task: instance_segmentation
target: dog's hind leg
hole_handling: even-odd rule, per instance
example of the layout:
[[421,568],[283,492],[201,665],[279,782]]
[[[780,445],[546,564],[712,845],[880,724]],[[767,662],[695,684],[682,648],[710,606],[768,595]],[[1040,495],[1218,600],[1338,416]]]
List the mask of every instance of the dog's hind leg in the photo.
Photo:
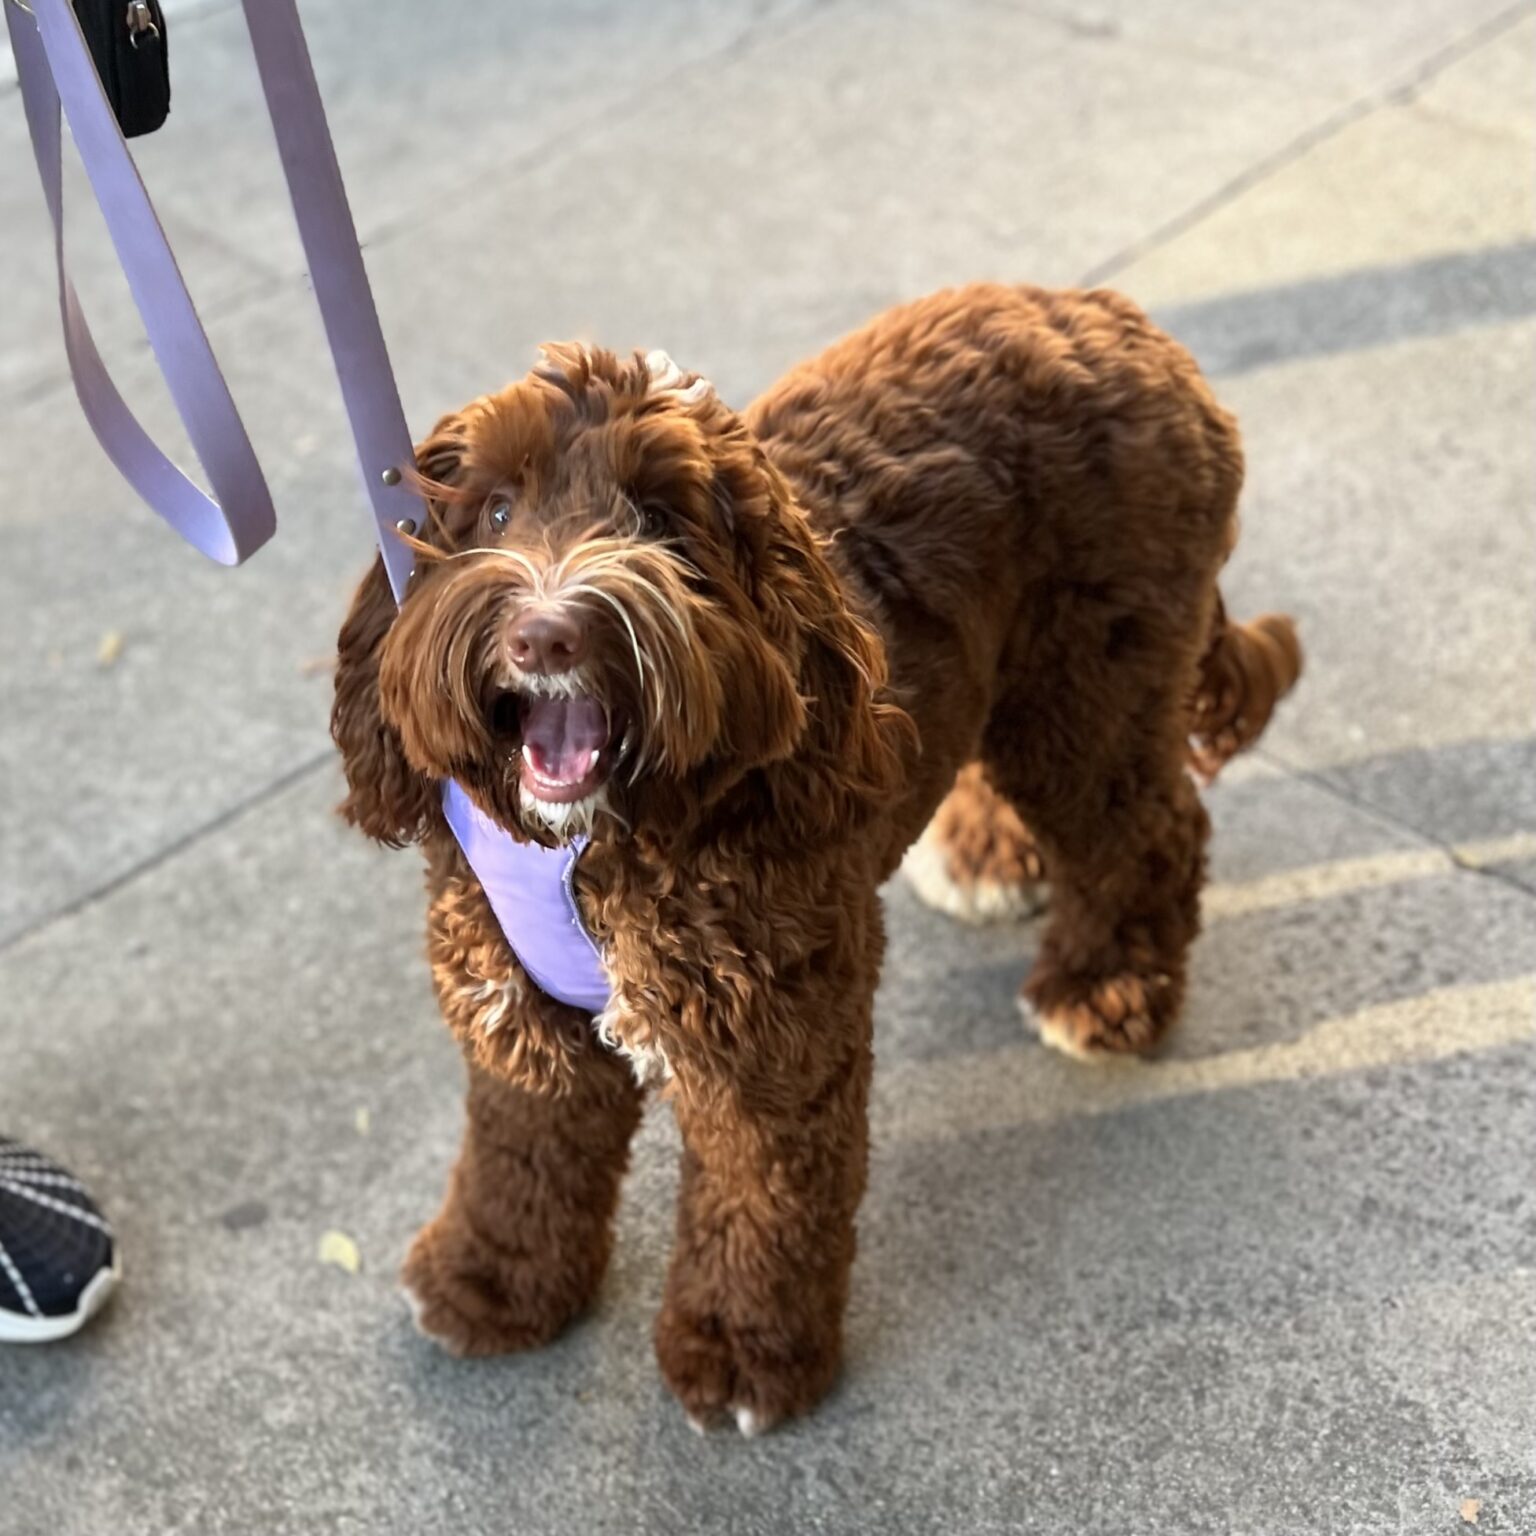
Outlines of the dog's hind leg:
[[1158,631],[1154,620],[1121,614],[1106,621],[1137,640],[1134,661],[1102,662],[1090,673],[1078,632],[1077,687],[1063,690],[1059,678],[1074,675],[1062,658],[1041,658],[1029,677],[999,699],[984,733],[983,751],[989,774],[1034,834],[1051,879],[1051,917],[1023,997],[1033,1006],[1043,1041],[1082,1058],[1147,1051],[1156,1045],[1175,1018],[1184,998],[1188,950],[1199,929],[1199,895],[1204,879],[1208,819],[1186,767],[1188,706],[1198,662],[1198,625],[1185,637]]
[[1012,805],[989,782],[980,762],[965,767],[919,839],[906,854],[901,869],[923,902],[960,920],[977,924],[1026,918],[1042,909],[1046,901],[1044,860],[1037,843]]

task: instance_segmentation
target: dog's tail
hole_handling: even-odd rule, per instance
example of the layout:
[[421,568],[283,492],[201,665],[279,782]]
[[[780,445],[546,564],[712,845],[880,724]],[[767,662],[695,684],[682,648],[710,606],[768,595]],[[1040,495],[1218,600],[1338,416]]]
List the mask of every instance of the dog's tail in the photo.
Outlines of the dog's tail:
[[1218,593],[1209,642],[1200,665],[1200,674],[1192,704],[1189,749],[1190,766],[1206,781],[1212,780],[1230,758],[1253,744],[1263,732],[1280,700],[1293,688],[1302,671],[1302,651],[1292,619],[1284,614],[1265,614],[1245,625],[1231,622]]

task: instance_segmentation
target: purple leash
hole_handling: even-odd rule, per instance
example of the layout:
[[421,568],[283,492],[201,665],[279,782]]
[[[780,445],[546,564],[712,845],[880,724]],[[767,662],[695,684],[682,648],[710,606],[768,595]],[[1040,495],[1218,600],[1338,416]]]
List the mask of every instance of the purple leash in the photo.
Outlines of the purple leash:
[[[14,0],[5,5],[29,127],[54,229],[67,354],[82,408],[112,461],[141,497],[198,550],[225,565],[241,562],[273,534],[276,519],[264,477],[157,217],[112,112],[69,0],[31,0],[35,29]],[[419,526],[423,504],[401,481],[401,466],[413,463],[413,453],[294,0],[242,0],[290,194],[364,474],[382,558],[398,601],[413,569],[409,549],[391,532],[398,525]],[[66,115],[159,365],[217,499],[194,486],[146,435],[106,373],[64,264],[59,104]]]
[[[86,418],[114,465],[148,505],[199,551],[222,564],[237,565],[273,536],[275,517],[269,489],[163,231],[111,109],[69,0],[3,0],[34,151],[54,230],[60,302],[69,365]],[[397,603],[403,599],[413,568],[411,551],[395,533],[420,527],[426,508],[401,476],[414,454],[294,0],[242,0],[264,94],[371,506],[379,552]],[[62,198],[60,110],[61,104],[170,392],[215,494],[209,496],[166,457],[135,418],[105,369],[66,269]],[[571,880],[578,849],[552,850],[520,843],[475,811],[458,785],[444,785],[445,815],[508,937],[527,928],[525,966],[552,995],[595,1013],[607,1001],[607,979],[596,947],[580,921]]]
[[[266,483],[166,239],[108,103],[68,0],[35,0],[35,28],[15,0],[0,0],[5,8],[28,125],[52,224],[66,352],[83,412],[110,459],[139,495],[186,540],[220,564],[236,565],[265,543],[275,529],[275,515]],[[62,202],[60,105],[61,101],[165,380],[218,499],[209,496],[185,476],[146,434],[112,381],[92,337],[66,266]]]

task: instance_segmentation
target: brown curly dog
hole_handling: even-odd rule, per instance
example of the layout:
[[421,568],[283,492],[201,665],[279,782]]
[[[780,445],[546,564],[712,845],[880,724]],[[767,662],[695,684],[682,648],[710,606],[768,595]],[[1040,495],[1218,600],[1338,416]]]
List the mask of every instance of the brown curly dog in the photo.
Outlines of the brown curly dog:
[[[1084,1056],[1147,1051],[1177,1016],[1196,929],[1208,823],[1193,781],[1256,738],[1301,665],[1290,621],[1227,622],[1215,580],[1234,543],[1242,464],[1238,435],[1188,355],[1117,294],[975,285],[895,309],[790,374],[741,416],[666,359],[554,346],[531,376],[444,419],[419,451],[417,470],[433,515],[417,542],[418,570],[398,616],[378,564],[363,582],[341,635],[333,731],[346,763],[346,817],[384,844],[423,843],[429,867],[429,951],[441,1008],[469,1058],[468,1130],[442,1211],[417,1238],[403,1272],[423,1330],[464,1355],[521,1349],[549,1340],[591,1303],[605,1269],[613,1210],[647,1076],[663,1079],[685,1143],[674,1252],[654,1339],[664,1377],[698,1427],[730,1414],[748,1434],[813,1406],[835,1380],[867,1154],[872,1008],[884,939],[879,888],[937,811],[918,874],[929,894],[963,913],[1018,910],[1032,881],[1049,874],[1053,908],[1026,994],[1046,1040]],[[475,809],[523,845],[575,846],[567,892],[606,972],[606,1007],[561,1004],[532,981],[449,830],[440,786],[452,778]]]

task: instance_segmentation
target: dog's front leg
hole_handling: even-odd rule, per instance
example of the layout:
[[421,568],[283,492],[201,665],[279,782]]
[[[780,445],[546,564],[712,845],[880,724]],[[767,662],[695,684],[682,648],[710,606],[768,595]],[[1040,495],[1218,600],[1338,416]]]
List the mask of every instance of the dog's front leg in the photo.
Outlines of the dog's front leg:
[[640,1094],[623,1065],[603,1053],[591,1052],[566,1093],[533,1092],[470,1064],[465,1137],[441,1212],[416,1236],[401,1275],[418,1328],[456,1355],[475,1356],[523,1350],[548,1342],[589,1306],[602,1279],[611,1247],[611,1223],[630,1139],[640,1117]]
[[591,1303],[611,1251],[611,1221],[631,1139],[640,1117],[641,1095],[623,1064],[597,1046],[586,1019],[539,993],[512,955],[478,886],[450,879],[435,899],[429,920],[429,952],[443,1016],[464,1051],[469,1069],[465,1135],[442,1210],[418,1235],[401,1274],[419,1328],[457,1355],[485,1355],[529,1348],[547,1342]]
[[843,1321],[855,1244],[854,1219],[866,1179],[870,999],[803,1020],[822,1042],[838,1040],[816,1074],[754,1075],[744,1081],[694,1081],[680,1062],[673,1096],[684,1145],[675,1248],[655,1337],[660,1369],[697,1428],[707,1428],[727,1413],[749,1436],[814,1406],[838,1375]]

